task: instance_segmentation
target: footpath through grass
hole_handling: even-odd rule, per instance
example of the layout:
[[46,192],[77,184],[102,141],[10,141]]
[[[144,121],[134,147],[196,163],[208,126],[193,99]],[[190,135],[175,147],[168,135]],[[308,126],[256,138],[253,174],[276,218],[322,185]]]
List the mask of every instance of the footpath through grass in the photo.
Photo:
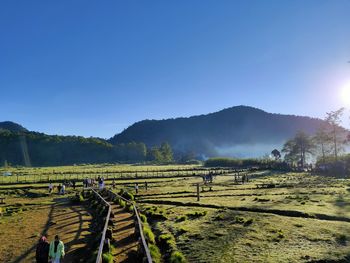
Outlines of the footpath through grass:
[[37,196],[33,197],[13,195],[6,197],[6,204],[0,206],[1,211],[0,222],[0,262],[34,262],[36,245],[41,235],[45,234],[51,241],[57,233],[65,244],[67,255],[66,253],[65,262],[86,262],[93,252],[94,248],[94,235],[95,237],[92,214],[84,206],[72,204],[68,195],[62,196],[54,195],[48,196],[42,191],[36,191]]

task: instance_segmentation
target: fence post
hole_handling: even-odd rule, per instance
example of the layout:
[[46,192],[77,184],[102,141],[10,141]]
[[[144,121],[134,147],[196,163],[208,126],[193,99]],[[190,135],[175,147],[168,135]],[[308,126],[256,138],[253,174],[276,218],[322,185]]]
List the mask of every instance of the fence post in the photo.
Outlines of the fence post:
[[199,187],[200,189],[199,184],[200,183],[197,183],[197,201],[200,201],[200,194]]

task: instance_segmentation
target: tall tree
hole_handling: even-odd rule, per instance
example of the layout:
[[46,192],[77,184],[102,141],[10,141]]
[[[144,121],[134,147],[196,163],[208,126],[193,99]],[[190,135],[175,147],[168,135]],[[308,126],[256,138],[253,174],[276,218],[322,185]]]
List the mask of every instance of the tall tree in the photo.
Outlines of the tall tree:
[[173,153],[170,145],[166,142],[162,143],[160,147],[160,151],[163,157],[163,161],[166,162],[172,162],[173,160]]
[[281,154],[280,151],[279,151],[276,149],[274,149],[271,153],[273,157],[274,157],[276,161],[280,159],[281,158]]
[[311,154],[314,147],[314,145],[312,139],[308,135],[301,131],[297,133],[295,137],[287,141],[284,145],[282,151],[283,152],[285,153],[285,157],[286,161],[291,162],[293,163],[297,161],[300,166],[304,167],[306,160],[307,156]]
[[338,157],[339,152],[342,148],[342,144],[344,144],[344,139],[342,139],[342,134],[344,130],[340,127],[341,119],[345,109],[343,108],[338,109],[340,110],[332,111],[326,114],[326,116],[325,121],[329,124],[331,128],[330,135],[332,136],[333,144],[334,156],[337,161]]
[[148,150],[147,154],[148,160],[153,161],[157,163],[159,163],[163,162],[163,157],[161,152],[158,147],[155,146],[153,147],[152,148]]
[[329,154],[331,150],[332,138],[329,133],[328,134],[327,128],[325,125],[321,125],[314,136],[313,139],[315,143],[315,147],[316,145],[321,153],[322,158],[322,162],[325,163],[326,154],[327,155]]

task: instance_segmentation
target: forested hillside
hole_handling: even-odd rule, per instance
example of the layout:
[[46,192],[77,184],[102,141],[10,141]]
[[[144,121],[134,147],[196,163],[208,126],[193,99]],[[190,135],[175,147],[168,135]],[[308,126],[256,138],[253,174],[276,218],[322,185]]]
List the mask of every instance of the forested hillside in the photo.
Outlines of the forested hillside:
[[138,122],[134,124],[119,134],[110,139],[111,144],[124,143],[135,141],[140,141],[145,143],[149,147],[156,145],[163,141],[168,141],[176,152],[192,152],[196,155],[217,156],[217,155],[243,157],[241,156],[253,157],[260,156],[265,153],[269,153],[274,148],[281,148],[284,142],[300,130],[310,134],[314,133],[320,126],[323,121],[319,119],[290,115],[272,114],[255,108],[244,106],[237,106],[214,113],[186,118],[181,118],[162,120],[146,120]]
[[86,138],[78,136],[67,136],[47,135],[42,133],[30,132],[11,132],[7,130],[0,130],[0,161],[2,165],[5,162],[15,165],[40,166],[65,165],[73,164],[90,163],[119,162],[131,162],[144,161],[146,158],[146,146],[142,143],[132,143],[113,145],[99,138]]
[[34,166],[78,164],[83,163],[123,162],[133,162],[152,161],[165,163],[173,161],[173,152],[176,159],[185,162],[194,158],[217,156],[252,157],[259,157],[275,148],[281,149],[285,141],[295,135],[297,131],[303,131],[310,134],[314,133],[324,121],[318,119],[289,115],[272,114],[252,107],[238,106],[210,114],[190,117],[164,120],[147,120],[135,123],[121,133],[108,140],[97,138],[86,138],[79,136],[68,136],[48,135],[41,133],[29,131],[20,125],[12,122],[0,122],[0,163],[6,162],[16,165],[30,165]]

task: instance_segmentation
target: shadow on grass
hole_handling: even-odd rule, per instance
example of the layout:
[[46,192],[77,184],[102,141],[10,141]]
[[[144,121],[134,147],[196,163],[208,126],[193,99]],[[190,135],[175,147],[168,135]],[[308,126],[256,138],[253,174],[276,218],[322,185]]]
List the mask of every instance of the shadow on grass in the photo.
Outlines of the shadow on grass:
[[[83,208],[68,204],[68,197],[60,197],[53,200],[55,203],[51,206],[48,217],[47,221],[44,228],[41,233],[41,236],[46,235],[46,237],[51,227],[55,227],[59,229],[63,229],[65,227],[77,224],[78,221],[78,229],[74,231],[75,235],[72,240],[71,240],[65,244],[66,251],[65,262],[85,262],[89,255],[91,255],[93,250],[91,245],[94,240],[92,231],[89,231],[89,235],[82,236],[82,232],[89,229],[83,228],[83,224],[87,221],[83,219],[84,212],[89,213],[83,209]],[[28,250],[12,262],[17,263],[26,261],[31,253],[35,253],[37,243],[32,246]],[[76,244],[85,244],[84,246],[77,249],[71,251],[71,248]],[[78,218],[73,222],[66,222],[73,218]],[[65,213],[60,213],[60,211],[65,211],[70,210],[69,212]],[[65,216],[74,214],[76,216],[72,216],[65,218]],[[62,236],[69,234],[73,231],[66,233]],[[63,217],[63,219],[59,218]]]

